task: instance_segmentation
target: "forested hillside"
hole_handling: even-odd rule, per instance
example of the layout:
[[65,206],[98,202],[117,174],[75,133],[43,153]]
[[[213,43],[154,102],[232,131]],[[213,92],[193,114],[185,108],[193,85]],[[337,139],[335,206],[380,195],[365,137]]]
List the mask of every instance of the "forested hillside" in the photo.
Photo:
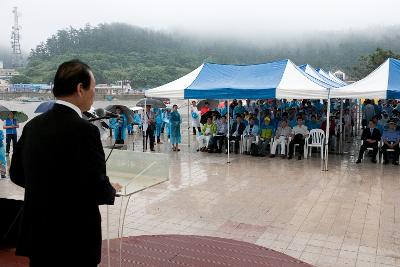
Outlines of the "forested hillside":
[[52,80],[56,68],[62,61],[74,58],[79,58],[88,63],[93,67],[98,83],[110,83],[123,79],[132,80],[132,86],[136,88],[147,88],[157,86],[175,79],[189,72],[205,61],[210,62],[242,64],[266,62],[286,58],[290,58],[298,64],[309,63],[316,67],[321,67],[329,70],[340,68],[347,72],[353,79],[361,78],[369,71],[359,67],[359,57],[373,53],[376,48],[390,49],[395,53],[400,52],[400,35],[394,33],[399,32],[400,27],[395,26],[378,29],[376,34],[372,35],[365,32],[331,33],[319,33],[314,36],[307,36],[291,41],[276,41],[272,39],[262,44],[252,45],[240,42],[201,40],[191,37],[154,31],[125,24],[114,23],[112,24],[101,24],[95,27],[87,26],[80,29],[72,28],[61,30],[31,51],[26,68],[22,72],[26,81],[47,83]]

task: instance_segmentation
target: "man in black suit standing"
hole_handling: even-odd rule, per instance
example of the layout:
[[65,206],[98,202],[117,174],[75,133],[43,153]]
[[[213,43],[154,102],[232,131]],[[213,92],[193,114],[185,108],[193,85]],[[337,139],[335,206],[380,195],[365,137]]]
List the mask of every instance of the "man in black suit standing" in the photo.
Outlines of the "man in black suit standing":
[[55,75],[53,93],[57,100],[52,109],[45,113],[33,119],[25,125],[22,135],[13,154],[10,169],[11,180],[16,184],[25,188],[25,196],[20,228],[19,239],[17,245],[17,255],[30,257],[30,267],[67,266],[97,266],[101,259],[101,217],[98,206],[105,204],[112,205],[119,185],[111,185],[106,174],[105,157],[98,128],[82,118],[82,112],[89,110],[93,103],[95,95],[95,79],[89,66],[77,60],[73,60],[60,65]]
[[236,121],[233,124],[230,131],[230,140],[234,140],[235,142],[234,150],[235,154],[238,154],[239,148],[239,143],[241,139],[241,137],[246,127],[246,126],[242,120],[242,118],[240,114],[239,113],[236,117]]
[[381,134],[379,130],[380,129],[375,128],[375,124],[373,120],[369,121],[369,127],[364,129],[361,138],[362,141],[363,139],[363,143],[360,148],[358,159],[356,162],[357,164],[360,163],[364,153],[367,148],[373,148],[372,158],[371,161],[373,163],[377,163],[376,156],[378,152],[378,144],[381,138]]

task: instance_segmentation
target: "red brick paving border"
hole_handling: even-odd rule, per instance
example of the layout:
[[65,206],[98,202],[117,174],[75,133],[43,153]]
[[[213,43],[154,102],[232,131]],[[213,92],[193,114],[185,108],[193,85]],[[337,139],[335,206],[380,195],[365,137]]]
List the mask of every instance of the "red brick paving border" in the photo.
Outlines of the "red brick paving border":
[[[164,267],[182,266],[189,267],[218,267],[222,266],[239,267],[259,267],[263,266],[276,267],[311,267],[311,265],[276,251],[246,242],[214,237],[183,235],[158,235],[154,236],[138,236],[123,238],[122,251],[122,266],[126,267],[131,266]],[[28,267],[28,262],[27,258],[14,256],[15,250],[0,250],[0,266],[13,267]],[[116,238],[110,241],[111,262],[113,267],[119,266],[119,242]],[[100,267],[107,267],[107,242],[103,241],[102,263]]]

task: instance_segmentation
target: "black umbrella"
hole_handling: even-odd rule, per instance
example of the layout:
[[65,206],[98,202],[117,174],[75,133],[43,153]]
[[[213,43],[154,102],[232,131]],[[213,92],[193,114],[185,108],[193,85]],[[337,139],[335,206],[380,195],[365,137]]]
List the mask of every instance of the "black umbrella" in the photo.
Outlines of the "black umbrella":
[[153,108],[166,108],[166,105],[160,100],[152,98],[144,98],[146,99],[142,99],[135,105],[141,107],[145,107],[145,105],[149,105]]
[[106,107],[105,110],[112,113],[116,113],[116,109],[118,106],[121,110],[121,114],[122,113],[126,116],[128,124],[133,123],[133,119],[134,113],[129,107],[122,105],[110,105]]
[[9,109],[2,105],[0,105],[0,112],[7,111],[11,111]]
[[20,123],[26,122],[29,118],[28,117],[24,112],[17,111],[13,111],[7,110],[9,111],[0,111],[0,119],[4,121],[5,120],[8,118],[10,112],[13,112],[14,114],[14,119],[15,119]]
[[46,112],[52,108],[54,106],[55,102],[56,101],[46,101],[48,102],[43,102],[40,104],[39,105],[36,109],[34,113],[42,113]]
[[208,118],[212,118],[214,115],[218,118],[217,119],[221,118],[221,114],[217,111],[209,111],[207,112],[201,116],[201,120],[200,121],[201,124],[205,124],[206,123]]
[[217,109],[219,104],[219,101],[218,100],[210,99],[205,99],[207,100],[202,100],[197,103],[197,107],[199,110],[204,106],[205,106],[206,101],[208,104],[210,109]]

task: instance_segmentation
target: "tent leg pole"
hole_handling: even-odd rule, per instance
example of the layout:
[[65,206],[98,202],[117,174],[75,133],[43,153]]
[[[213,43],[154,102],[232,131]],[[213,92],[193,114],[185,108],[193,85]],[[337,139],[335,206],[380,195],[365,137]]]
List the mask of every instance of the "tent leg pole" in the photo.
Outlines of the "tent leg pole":
[[331,102],[330,98],[329,93],[330,95],[330,90],[329,88],[328,96],[327,109],[326,128],[325,142],[323,166],[322,171],[328,171],[328,163],[329,141],[329,137],[330,119],[330,105],[331,107],[330,100]]
[[143,151],[143,152],[147,150],[147,139],[146,135],[147,129],[149,125],[149,121],[147,117],[147,100],[145,96],[145,101],[144,114],[146,122],[147,125],[146,130],[144,133]]
[[189,101],[190,103],[189,98],[187,103],[188,105],[188,145],[189,149],[191,145],[190,130],[190,112],[189,107],[190,109],[189,105]]
[[227,155],[228,155],[227,163],[230,164],[230,112],[229,103],[229,99],[227,100],[228,102],[227,112],[228,116],[228,130],[227,147],[228,151]]
[[343,99],[340,99],[341,103],[340,104],[340,114],[339,131],[340,135],[339,144],[339,153],[342,154],[343,154],[343,122],[342,124],[343,116]]

